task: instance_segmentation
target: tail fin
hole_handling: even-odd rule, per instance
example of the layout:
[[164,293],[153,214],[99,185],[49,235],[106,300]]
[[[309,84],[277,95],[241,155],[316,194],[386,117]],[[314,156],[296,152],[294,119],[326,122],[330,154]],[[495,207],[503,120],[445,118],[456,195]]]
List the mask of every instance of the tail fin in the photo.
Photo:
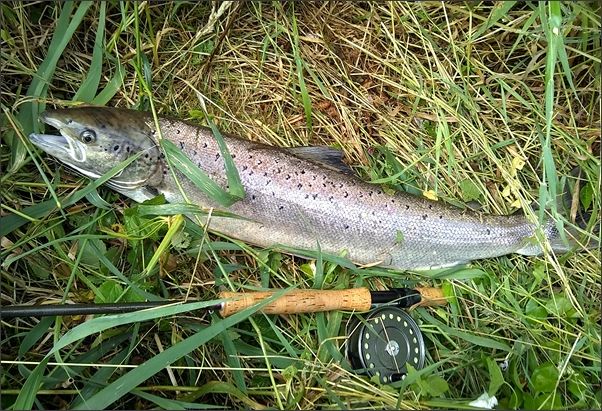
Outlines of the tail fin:
[[[584,232],[592,216],[592,212],[588,212],[579,205],[578,193],[580,181],[583,181],[582,174],[582,170],[577,166],[571,170],[570,174],[563,182],[561,189],[561,193],[556,200],[557,205],[557,209],[560,213],[573,221],[575,225],[571,225],[563,224],[564,235],[561,234],[555,221],[552,219],[547,220],[543,230],[546,237],[550,244],[552,250],[557,253],[565,253],[572,250],[591,250],[599,247],[600,223],[595,228],[595,233],[588,234]],[[543,251],[541,245],[535,238],[529,238],[524,246],[517,253],[525,255],[540,255]],[[531,208],[535,209],[540,208],[538,203],[534,203]]]
[[[591,234],[584,236],[580,230],[573,226],[563,227],[564,233],[564,237],[560,232],[554,220],[551,219],[546,222],[543,230],[546,237],[550,244],[551,249],[556,253],[562,254],[570,251],[589,250],[599,248],[599,239],[592,238]],[[524,255],[533,256],[542,254],[543,250],[541,245],[536,238],[530,237],[525,241],[525,245],[515,252]]]

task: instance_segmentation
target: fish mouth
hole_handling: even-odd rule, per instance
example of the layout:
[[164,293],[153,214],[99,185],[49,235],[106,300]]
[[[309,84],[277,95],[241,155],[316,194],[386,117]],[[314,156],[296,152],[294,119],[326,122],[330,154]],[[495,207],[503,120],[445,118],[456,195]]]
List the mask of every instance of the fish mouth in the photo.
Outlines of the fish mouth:
[[41,121],[57,129],[60,134],[47,134],[31,133],[28,138],[33,144],[52,156],[71,167],[90,177],[98,177],[97,174],[81,167],[87,161],[87,150],[85,145],[81,142],[73,138],[66,133],[66,127],[65,123],[58,119],[53,117],[44,111],[39,117]]
[[65,123],[59,119],[54,117],[46,112],[42,112],[39,117],[41,121],[55,128],[59,131],[60,135],[31,133],[29,136],[31,142],[46,152],[58,158],[62,161],[70,163],[82,163],[86,161],[87,157],[87,151],[84,144],[68,135],[65,131],[66,127]]

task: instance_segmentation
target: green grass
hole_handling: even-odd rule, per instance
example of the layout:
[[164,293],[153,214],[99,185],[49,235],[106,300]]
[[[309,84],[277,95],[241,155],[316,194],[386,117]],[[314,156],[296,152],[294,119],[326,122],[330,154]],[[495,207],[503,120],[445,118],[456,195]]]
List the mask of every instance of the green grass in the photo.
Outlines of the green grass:
[[[192,205],[135,204],[99,184],[126,165],[120,165],[94,184],[34,151],[25,136],[41,126],[34,120],[43,108],[85,102],[146,110],[215,125],[220,130],[278,146],[327,145],[343,148],[347,162],[365,179],[392,190],[435,196],[461,206],[474,200],[489,214],[525,213],[534,221],[548,213],[562,226],[575,226],[574,212],[556,205],[565,183],[575,188],[572,201],[592,215],[583,235],[599,236],[600,182],[600,7],[595,2],[551,3],[385,3],[220,3],[198,2],[136,3],[2,3],[1,90],[0,217],[2,305],[14,304],[192,299],[214,300],[220,289],[385,287],[423,285],[443,287],[450,298],[449,306],[413,310],[428,345],[426,366],[401,383],[385,385],[352,372],[341,355],[349,312],[285,316],[241,315],[227,319],[191,311],[187,305],[152,310],[147,314],[84,318],[2,320],[2,408],[276,408],[299,409],[332,408],[469,408],[468,403],[486,392],[497,397],[503,408],[601,408],[600,250],[529,258],[513,255],[473,263],[470,267],[429,273],[398,273],[377,268],[356,269],[343,258],[318,254],[307,260],[212,235],[179,215],[201,212]],[[234,169],[229,192],[215,191],[225,202],[239,197]],[[578,185],[570,173],[576,166],[582,171]],[[534,200],[545,207],[532,210]]]

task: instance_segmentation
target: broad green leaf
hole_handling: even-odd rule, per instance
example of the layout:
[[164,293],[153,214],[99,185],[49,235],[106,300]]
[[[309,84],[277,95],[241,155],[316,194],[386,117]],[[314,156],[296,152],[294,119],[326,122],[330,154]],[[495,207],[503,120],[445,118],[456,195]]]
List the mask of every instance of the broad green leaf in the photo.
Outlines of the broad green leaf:
[[490,381],[488,391],[488,395],[491,397],[495,395],[498,391],[500,387],[504,384],[504,378],[501,369],[494,359],[488,357],[486,360],[488,368]]
[[466,202],[475,201],[481,199],[482,196],[479,188],[472,180],[468,179],[464,179],[459,183],[460,191],[461,189],[462,200]]
[[99,293],[96,296],[94,303],[110,303],[118,301],[119,297],[123,294],[123,289],[120,284],[112,280],[105,281],[98,289]]
[[559,372],[556,366],[550,362],[546,362],[536,368],[533,372],[531,376],[531,384],[535,392],[540,393],[544,392],[546,393],[550,393],[554,391],[559,377]]
[[562,294],[556,294],[550,298],[545,307],[549,313],[553,315],[558,317],[565,318],[571,315],[575,311],[570,301],[567,297]]
[[438,397],[442,395],[449,390],[448,382],[441,377],[437,375],[430,375],[425,380],[419,379],[418,383],[422,389],[432,397]]
[[585,211],[589,210],[590,206],[591,206],[594,195],[594,191],[591,183],[587,182],[581,189],[579,193],[581,203]]

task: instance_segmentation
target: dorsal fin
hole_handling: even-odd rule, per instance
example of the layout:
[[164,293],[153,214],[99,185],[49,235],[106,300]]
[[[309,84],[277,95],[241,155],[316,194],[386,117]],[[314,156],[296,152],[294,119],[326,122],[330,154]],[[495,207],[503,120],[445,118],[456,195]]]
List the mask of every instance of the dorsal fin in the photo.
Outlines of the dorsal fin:
[[306,159],[319,164],[327,168],[335,170],[345,174],[354,174],[353,170],[348,165],[343,162],[343,151],[331,147],[323,146],[306,146],[304,147],[298,147],[286,148],[286,150],[297,157]]

